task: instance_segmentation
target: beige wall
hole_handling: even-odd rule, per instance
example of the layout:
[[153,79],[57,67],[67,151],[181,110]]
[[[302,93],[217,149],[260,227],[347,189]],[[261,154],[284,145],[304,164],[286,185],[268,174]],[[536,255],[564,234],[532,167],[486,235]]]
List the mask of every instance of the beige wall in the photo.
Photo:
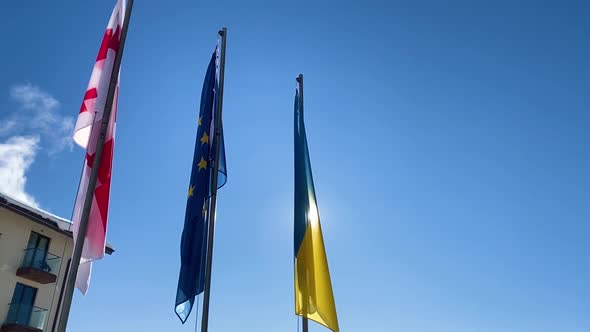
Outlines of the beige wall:
[[[38,289],[34,305],[48,310],[48,316],[43,331],[51,331],[61,288],[67,264],[72,252],[72,239],[64,234],[29,219],[4,208],[0,207],[0,323],[5,320],[16,283],[18,282]],[[61,258],[58,278],[56,283],[44,285],[15,275],[20,263],[30,235],[32,231],[36,232],[50,238],[49,252]]]

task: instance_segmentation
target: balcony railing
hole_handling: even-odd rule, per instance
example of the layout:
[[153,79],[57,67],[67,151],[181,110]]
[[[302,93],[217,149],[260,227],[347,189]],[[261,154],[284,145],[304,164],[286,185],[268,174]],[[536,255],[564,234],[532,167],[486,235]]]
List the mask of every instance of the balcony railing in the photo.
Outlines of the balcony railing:
[[3,324],[1,330],[4,331],[43,331],[49,310],[19,303],[10,303],[8,313],[6,319]]
[[25,249],[21,264],[16,274],[19,276],[44,284],[52,283],[56,281],[60,268],[61,258],[44,250],[36,248],[32,248],[28,249]]

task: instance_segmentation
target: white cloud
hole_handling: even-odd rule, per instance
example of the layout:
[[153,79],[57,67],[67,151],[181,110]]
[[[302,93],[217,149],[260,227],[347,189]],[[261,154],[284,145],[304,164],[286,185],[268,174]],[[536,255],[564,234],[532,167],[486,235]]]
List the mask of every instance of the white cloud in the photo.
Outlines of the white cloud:
[[53,97],[49,94],[45,92],[40,90],[37,86],[34,86],[29,83],[23,85],[17,85],[12,87],[10,91],[10,95],[16,100],[21,103],[23,108],[37,111],[38,110],[46,112],[56,108],[59,106],[59,102]]
[[73,117],[63,116],[57,111],[60,106],[59,101],[49,94],[38,87],[27,83],[28,84],[15,85],[10,89],[9,93],[13,100],[19,104],[19,111],[12,113],[12,118],[6,121],[6,124],[0,125],[0,136],[5,136],[11,133],[18,132],[31,132],[40,136],[43,143],[47,145],[47,152],[51,155],[61,151],[67,148],[71,151],[73,147],[73,141],[71,137],[74,124]]
[[71,151],[73,147],[72,133],[74,125],[74,118],[61,115],[58,111],[60,104],[53,96],[36,86],[27,83],[13,86],[9,92],[10,97],[18,104],[18,108],[7,116],[0,118],[0,191],[17,200],[35,207],[40,206],[34,197],[26,192],[25,187],[27,179],[27,172],[34,161],[38,151],[43,147],[47,154],[52,155],[67,148]]
[[29,194],[25,192],[26,177],[26,173],[28,169],[33,162],[37,152],[39,143],[39,136],[15,136],[10,138],[4,143],[0,143],[0,191],[9,196],[17,200],[35,207],[39,207],[37,201]]

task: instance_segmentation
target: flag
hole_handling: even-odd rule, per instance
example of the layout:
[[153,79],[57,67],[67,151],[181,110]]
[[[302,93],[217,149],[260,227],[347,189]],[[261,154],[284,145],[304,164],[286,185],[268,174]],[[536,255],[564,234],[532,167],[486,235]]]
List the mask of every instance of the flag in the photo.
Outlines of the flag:
[[[207,252],[207,229],[210,221],[208,207],[212,187],[211,183],[215,157],[214,141],[216,128],[215,117],[217,109],[217,98],[219,62],[219,53],[217,47],[208,66],[202,90],[199,116],[197,122],[197,132],[190,181],[187,194],[187,201],[184,225],[181,241],[181,264],[175,304],[175,312],[184,325],[190,313],[196,296],[204,291],[205,275],[205,267]],[[218,189],[226,183],[226,168],[223,135],[221,131],[218,180]]]
[[335,305],[319,216],[307,143],[302,106],[299,97],[300,91],[296,89],[295,106],[294,137],[295,190],[294,203],[294,242],[295,264],[295,313],[305,318],[313,320],[336,332],[339,330]]
[[[76,241],[90,176],[94,161],[96,147],[104,112],[106,99],[111,78],[116,55],[120,46],[120,37],[124,16],[124,6],[122,0],[118,0],[114,8],[104,35],[76,123],[73,138],[78,145],[86,149],[86,155],[72,219],[73,225],[74,241]],[[87,291],[90,280],[92,261],[103,258],[105,249],[107,228],[107,223],[114,143],[118,93],[118,80],[113,103],[97,178],[81,259],[76,281],[76,286],[84,295]]]

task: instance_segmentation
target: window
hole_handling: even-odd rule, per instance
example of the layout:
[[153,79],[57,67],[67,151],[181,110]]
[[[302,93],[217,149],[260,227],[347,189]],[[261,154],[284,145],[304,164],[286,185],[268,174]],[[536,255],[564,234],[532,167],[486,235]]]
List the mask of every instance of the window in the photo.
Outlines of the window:
[[33,248],[37,249],[41,249],[47,251],[49,244],[49,238],[45,236],[39,234],[35,232],[31,232],[31,234],[28,242],[27,249]]
[[7,317],[7,322],[15,323],[19,324],[28,325],[32,314],[36,296],[37,292],[37,289],[20,283],[17,283],[15,288]]
[[32,267],[41,270],[49,272],[51,270],[46,261],[47,256],[47,252],[49,245],[49,238],[45,236],[39,234],[32,231],[25,252],[25,254],[22,265]]

